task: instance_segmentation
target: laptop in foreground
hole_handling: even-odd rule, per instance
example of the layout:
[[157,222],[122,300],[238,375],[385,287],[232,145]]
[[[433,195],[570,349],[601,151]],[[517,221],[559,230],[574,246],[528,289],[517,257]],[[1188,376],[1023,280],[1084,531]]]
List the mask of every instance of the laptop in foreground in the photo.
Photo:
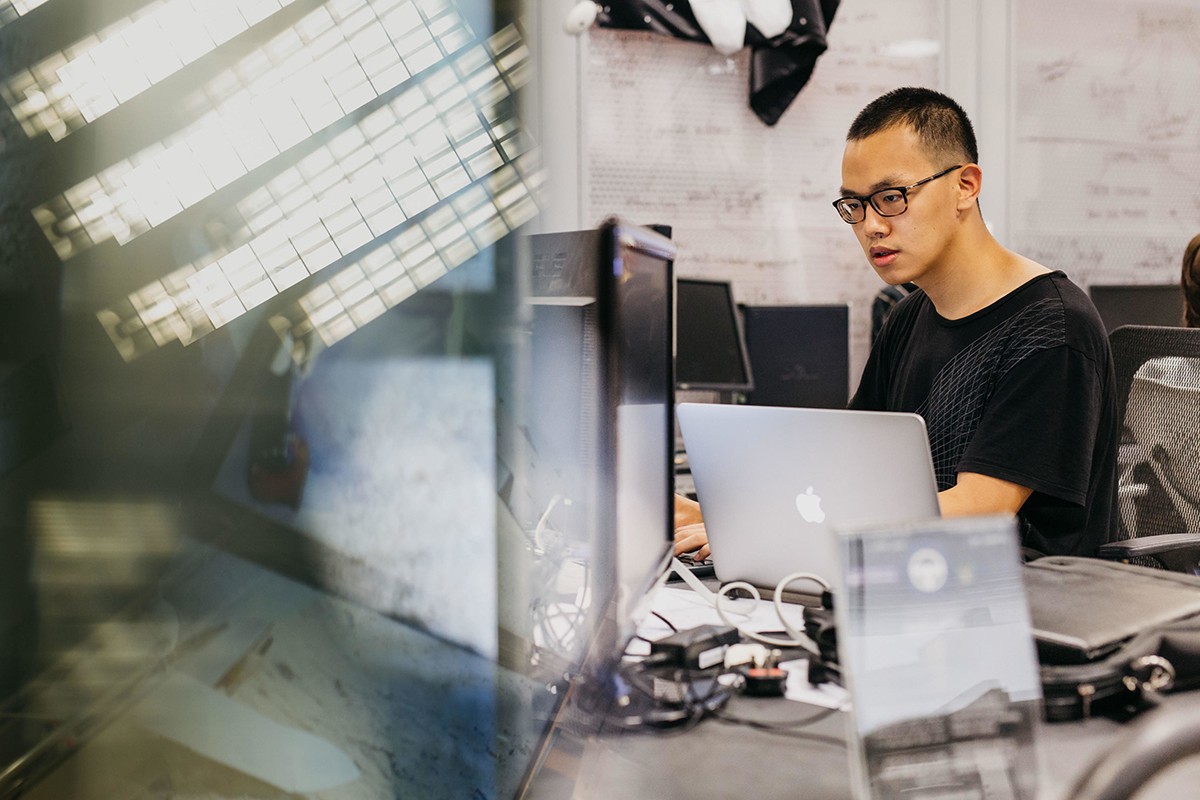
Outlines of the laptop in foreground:
[[[787,574],[804,571],[818,575],[836,589],[842,571],[833,527],[921,520],[939,516],[936,485],[924,422],[919,415],[905,413],[687,403],[679,404],[677,413],[710,543],[716,576],[722,582],[739,580],[772,590]],[[790,589],[811,591],[813,587],[796,584]]]

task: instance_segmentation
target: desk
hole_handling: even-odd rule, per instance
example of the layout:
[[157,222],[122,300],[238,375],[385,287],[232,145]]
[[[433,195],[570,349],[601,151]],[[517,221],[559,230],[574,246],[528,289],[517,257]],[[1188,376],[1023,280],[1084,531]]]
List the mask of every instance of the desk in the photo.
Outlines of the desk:
[[[681,733],[618,732],[565,741],[534,781],[528,795],[533,800],[636,798],[705,800],[795,798],[810,800],[847,800],[850,796],[847,750],[825,739],[844,741],[846,719],[837,711],[800,730],[820,738],[805,739],[755,729],[710,718]],[[1060,800],[1095,758],[1118,738],[1125,727],[1106,718],[1073,723],[1040,724],[1037,731],[1040,799]],[[778,698],[757,698],[734,695],[723,711],[726,715],[780,725],[799,722],[825,711],[819,707]],[[1190,758],[1163,772],[1137,796],[1145,800],[1180,800],[1197,796],[1200,785],[1200,758]]]
[[[850,793],[845,749],[706,720],[682,735],[624,733],[591,738],[583,742],[574,783],[560,774],[538,777],[529,796],[535,800],[611,798],[687,798],[691,800],[727,800],[732,797],[769,799],[848,800]],[[1040,726],[1037,746],[1041,763],[1040,798],[1060,800],[1097,753],[1112,743],[1123,728],[1107,719]],[[1165,771],[1137,796],[1145,800],[1182,800],[1195,797],[1200,783],[1200,758],[1191,758]],[[734,697],[726,708],[730,714],[786,723],[804,718],[819,709],[790,701]],[[844,718],[838,713],[804,730],[838,738],[843,737]]]

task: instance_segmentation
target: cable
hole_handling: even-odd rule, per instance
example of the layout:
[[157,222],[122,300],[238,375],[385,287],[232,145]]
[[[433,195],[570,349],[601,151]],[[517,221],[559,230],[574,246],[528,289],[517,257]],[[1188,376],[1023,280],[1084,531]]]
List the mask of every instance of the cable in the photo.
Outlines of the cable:
[[555,494],[548,503],[543,513],[536,524],[533,533],[533,537],[535,546],[544,552],[545,547],[542,541],[542,535],[545,529],[549,516],[558,503],[563,500],[562,494]]
[[[713,719],[730,724],[741,725],[772,734],[813,741],[844,749],[848,746],[844,740],[836,737],[796,730],[794,725],[775,723],[767,723],[749,719],[730,716],[717,709],[713,714]],[[803,725],[810,725],[825,718],[836,711],[834,708],[803,721]]]
[[830,589],[829,584],[822,578],[812,573],[796,572],[786,576],[777,584],[774,594],[774,605],[777,615],[791,639],[786,639],[767,637],[752,631],[742,629],[728,618],[721,601],[732,589],[739,589],[749,592],[755,601],[761,601],[761,596],[757,588],[745,581],[734,581],[723,585],[715,595],[715,609],[723,623],[737,628],[742,635],[755,641],[777,647],[800,647],[819,657],[820,651],[803,632],[795,628],[787,619],[783,612],[782,597],[784,588],[797,580],[810,580],[823,587],[826,592]]
[[[824,592],[829,592],[831,587],[824,579],[814,573],[796,572],[787,576],[777,585],[774,595],[773,600],[777,615],[789,635],[795,639],[802,639],[807,642],[812,641],[804,632],[793,627],[789,622],[783,612],[782,598],[784,589],[792,583],[801,580],[809,580],[821,586]],[[810,651],[819,655],[819,649]]]
[[651,610],[650,613],[661,621],[673,632],[678,632],[678,629],[667,619],[663,615],[656,611]]
[[[733,609],[726,609],[720,601],[732,589],[742,589],[751,594],[754,601],[761,601],[761,595],[757,588],[744,581],[735,581],[722,585],[717,593],[711,592],[687,567],[675,557],[670,567],[703,599],[716,610],[723,623],[736,628],[744,636],[755,641],[777,647],[800,647],[819,657],[819,650],[804,633],[793,626],[783,613],[782,596],[784,588],[799,580],[809,580],[819,585],[825,592],[830,590],[830,584],[815,573],[799,572],[788,574],[776,585],[774,596],[774,606],[778,617],[791,639],[769,638],[745,629],[731,620],[727,615]],[[747,619],[750,614],[743,614]]]
[[[608,722],[624,729],[644,728],[662,734],[676,734],[688,730],[706,716],[721,707],[733,693],[733,689],[719,682],[723,675],[737,675],[735,671],[719,667],[704,669],[677,667],[650,671],[656,667],[665,667],[674,658],[664,651],[635,662],[627,662],[620,671],[620,679],[630,692],[635,692],[651,704],[650,708],[638,710],[638,702],[629,706],[626,714],[608,715]],[[678,695],[674,698],[663,695],[659,681],[674,684]],[[697,686],[700,681],[708,681],[707,687]]]
[[785,722],[777,722],[769,723],[742,717],[736,717],[723,712],[719,715],[724,721],[734,724],[764,725],[783,730],[792,730],[806,727],[818,723],[839,712],[840,708],[832,707],[822,709],[818,712],[802,719]]
[[[677,558],[673,558],[670,566],[671,570],[675,571],[692,590],[710,607],[716,608],[718,603],[715,593],[707,587],[694,575],[690,569]],[[739,614],[748,619],[751,613]],[[733,625],[726,619],[725,624]]]

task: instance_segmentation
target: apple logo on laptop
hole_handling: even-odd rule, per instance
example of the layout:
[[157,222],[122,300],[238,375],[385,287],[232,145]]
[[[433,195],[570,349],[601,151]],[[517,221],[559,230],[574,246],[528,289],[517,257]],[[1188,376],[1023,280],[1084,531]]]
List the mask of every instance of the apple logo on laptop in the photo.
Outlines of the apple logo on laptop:
[[805,493],[796,495],[796,506],[801,516],[806,522],[813,523],[819,523],[823,522],[826,516],[820,505],[821,501],[821,497],[813,493],[813,486],[809,485]]

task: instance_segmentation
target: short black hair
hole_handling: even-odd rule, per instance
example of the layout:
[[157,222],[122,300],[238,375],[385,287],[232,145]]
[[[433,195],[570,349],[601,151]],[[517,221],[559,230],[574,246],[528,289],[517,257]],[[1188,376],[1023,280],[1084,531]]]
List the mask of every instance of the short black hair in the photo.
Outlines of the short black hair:
[[947,163],[965,158],[964,163],[978,163],[978,149],[972,124],[963,108],[950,97],[930,89],[914,87],[904,87],[890,91],[870,103],[857,115],[847,134],[847,141],[859,140],[898,125],[908,125],[914,130],[930,155],[937,160],[947,159]]

